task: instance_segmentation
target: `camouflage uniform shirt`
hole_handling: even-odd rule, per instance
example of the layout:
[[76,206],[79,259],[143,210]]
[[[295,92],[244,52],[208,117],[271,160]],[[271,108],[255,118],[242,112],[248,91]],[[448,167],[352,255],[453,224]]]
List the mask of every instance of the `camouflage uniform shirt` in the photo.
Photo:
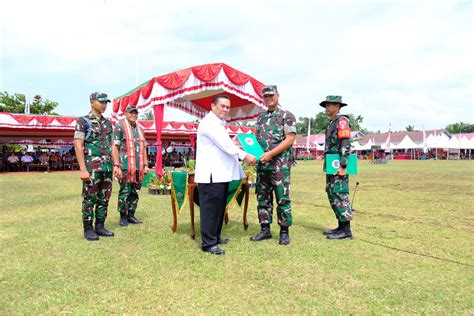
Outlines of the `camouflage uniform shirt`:
[[[122,125],[119,121],[115,126],[113,137],[113,143],[120,146],[119,152],[120,156],[120,161],[123,165],[123,170],[128,170],[128,157],[127,152],[126,139],[125,134],[122,127]],[[136,167],[138,171],[140,167],[140,162],[138,158],[140,154],[140,141],[139,128],[142,128],[137,124],[130,124],[135,142],[135,157],[137,157],[136,162]]]
[[112,147],[112,133],[113,131],[111,122],[103,116],[101,118],[97,118],[94,114],[90,113],[87,116],[79,117],[76,123],[74,139],[84,139],[84,151],[86,168],[88,172],[112,172],[112,161],[111,157]]
[[[285,138],[289,133],[296,133],[296,121],[295,117],[291,112],[283,110],[279,104],[274,111],[268,111],[260,115],[257,120],[256,129],[256,137],[264,152],[270,151],[277,147]],[[289,170],[292,164],[292,149],[290,146],[288,149],[276,156],[267,164],[258,163],[257,168],[259,170],[273,170],[278,167],[287,167]]]
[[[347,117],[343,115],[337,115],[330,123],[326,129],[325,138],[325,154],[339,154],[341,158],[340,163],[341,167],[346,167],[348,159],[350,152],[350,132],[349,121]],[[325,162],[323,165],[325,170]]]

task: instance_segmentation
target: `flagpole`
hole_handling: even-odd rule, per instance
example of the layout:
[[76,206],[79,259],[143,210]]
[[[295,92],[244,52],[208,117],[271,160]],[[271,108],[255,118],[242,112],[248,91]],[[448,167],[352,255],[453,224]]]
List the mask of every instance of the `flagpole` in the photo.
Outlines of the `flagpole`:
[[136,53],[135,58],[135,87],[139,86],[138,85],[138,57]]
[[310,130],[311,122],[311,118],[308,118],[308,127],[307,140],[306,145],[307,149],[307,153],[311,152],[310,151],[309,149],[310,141]]

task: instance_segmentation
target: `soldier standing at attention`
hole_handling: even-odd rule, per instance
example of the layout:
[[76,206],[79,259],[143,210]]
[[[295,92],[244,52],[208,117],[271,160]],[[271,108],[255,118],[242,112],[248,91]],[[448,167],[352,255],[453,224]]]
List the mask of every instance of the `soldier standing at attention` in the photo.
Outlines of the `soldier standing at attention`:
[[277,207],[278,224],[280,225],[280,234],[279,245],[286,245],[290,244],[289,227],[292,223],[292,217],[290,195],[290,171],[292,163],[292,148],[296,135],[296,120],[293,114],[289,111],[283,110],[279,104],[279,94],[275,85],[269,85],[262,88],[262,95],[268,111],[260,115],[257,120],[256,129],[256,137],[258,141],[265,153],[261,157],[257,166],[257,177],[256,190],[258,205],[258,216],[261,227],[261,232],[251,238],[251,241],[259,241],[272,238],[270,227],[272,222],[273,204],[273,192],[275,192]]
[[[105,93],[95,92],[90,95],[91,112],[88,115],[78,118],[75,129],[74,140],[75,151],[80,170],[80,177],[83,182],[83,187],[82,194],[83,198],[82,207],[82,214],[84,229],[84,237],[88,240],[98,240],[99,236],[112,237],[114,233],[105,229],[104,225],[107,215],[108,202],[112,192],[112,161],[111,157],[112,145],[112,123],[102,115],[105,111],[110,101]],[[94,210],[95,206],[95,231],[93,230]]]
[[114,130],[112,154],[114,165],[113,171],[114,175],[120,181],[120,189],[118,199],[118,210],[120,214],[119,226],[127,226],[128,223],[135,224],[143,223],[135,217],[139,197],[138,193],[140,190],[144,174],[148,173],[148,161],[145,144],[145,138],[143,128],[137,124],[138,114],[138,110],[136,106],[128,105],[125,111],[125,119],[120,120],[116,125]]
[[[348,104],[342,102],[342,96],[327,96],[326,100],[320,103],[320,106],[324,107],[326,114],[332,120],[325,131],[325,154],[340,154],[340,167],[335,175],[326,174],[326,190],[330,204],[338,221],[337,229],[327,230],[323,233],[329,239],[352,239],[352,235],[350,227],[350,222],[352,219],[352,211],[349,198],[349,191],[348,176],[346,172],[347,163],[350,152],[350,130],[348,117],[339,114],[340,109]],[[326,171],[326,158],[324,164],[324,171]]]

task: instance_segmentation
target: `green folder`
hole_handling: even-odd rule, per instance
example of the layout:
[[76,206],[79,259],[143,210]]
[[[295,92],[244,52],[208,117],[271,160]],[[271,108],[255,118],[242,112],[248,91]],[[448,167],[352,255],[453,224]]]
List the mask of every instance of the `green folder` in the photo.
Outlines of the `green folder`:
[[[340,163],[340,155],[338,154],[326,154],[325,158],[326,164],[326,173],[329,174],[336,174],[337,170],[339,169]],[[358,173],[357,162],[357,155],[355,154],[350,154],[348,159],[346,171],[346,174],[356,174]]]
[[263,149],[261,147],[254,134],[250,133],[251,134],[241,134],[237,135],[238,139],[244,150],[246,152],[250,154],[255,156],[258,161],[260,158],[264,153]]

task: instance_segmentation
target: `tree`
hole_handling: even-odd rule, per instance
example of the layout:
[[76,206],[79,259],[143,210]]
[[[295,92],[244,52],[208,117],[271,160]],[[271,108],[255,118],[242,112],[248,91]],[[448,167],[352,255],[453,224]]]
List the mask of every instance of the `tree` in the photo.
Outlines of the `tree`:
[[[314,127],[314,133],[324,133],[327,126],[329,125],[330,121],[329,117],[323,112],[319,112],[313,122],[313,119],[310,126],[312,126],[311,131],[313,134],[313,125]],[[368,131],[361,126],[364,118],[360,115],[356,116],[350,113],[344,115],[349,117],[349,124],[352,131],[359,131],[362,133],[366,134]],[[305,125],[307,126],[307,120]],[[305,129],[307,132],[307,128]]]
[[141,120],[154,120],[154,114],[153,109],[151,109],[147,111],[142,113],[140,117]]
[[413,125],[409,125],[408,126],[407,125],[405,129],[407,132],[411,132],[416,131]]
[[[310,118],[304,117],[299,117],[297,124],[296,122],[297,134],[301,134],[306,135],[308,131],[307,132],[308,127],[308,123],[310,119]],[[316,134],[317,132],[316,126],[316,122],[314,118],[311,118],[311,126],[311,130],[310,134]]]
[[[26,98],[24,94],[17,93],[10,95],[5,91],[0,93],[0,112],[17,113],[25,113]],[[39,95],[35,95],[32,102],[30,104],[30,114],[53,115],[57,115],[59,114],[53,111],[58,105],[58,103],[51,101],[47,99],[43,100],[43,98]]]
[[448,124],[450,125],[446,126],[446,130],[451,134],[468,133],[474,133],[474,124],[465,123],[461,122],[456,122],[458,123]]

